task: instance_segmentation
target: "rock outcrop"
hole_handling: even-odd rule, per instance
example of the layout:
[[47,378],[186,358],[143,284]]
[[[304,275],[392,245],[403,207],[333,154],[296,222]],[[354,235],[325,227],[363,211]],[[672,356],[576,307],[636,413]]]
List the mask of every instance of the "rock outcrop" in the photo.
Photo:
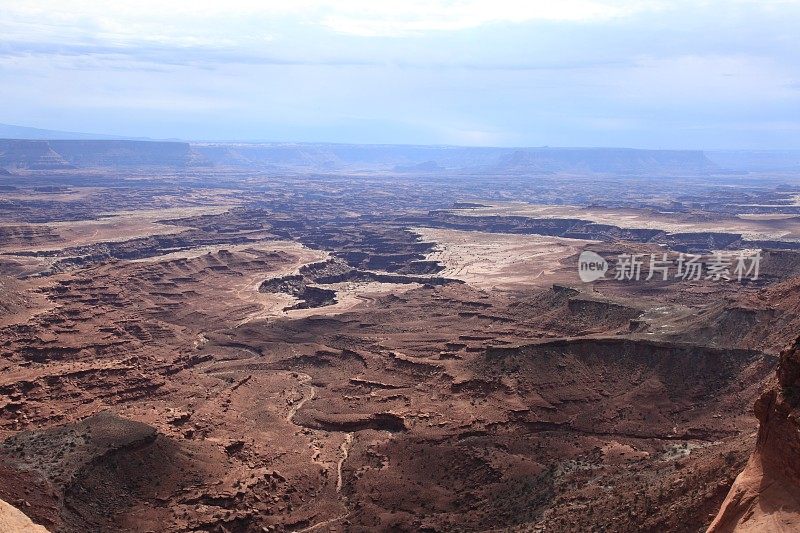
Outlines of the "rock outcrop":
[[0,499],[0,531],[19,533],[48,533],[48,530],[42,526],[36,525],[23,513],[15,507]]
[[793,344],[781,353],[775,381],[756,402],[755,411],[760,423],[756,447],[746,467],[737,478],[721,508],[708,530],[714,533],[731,532],[800,531],[800,425],[797,420],[800,413],[800,337]]

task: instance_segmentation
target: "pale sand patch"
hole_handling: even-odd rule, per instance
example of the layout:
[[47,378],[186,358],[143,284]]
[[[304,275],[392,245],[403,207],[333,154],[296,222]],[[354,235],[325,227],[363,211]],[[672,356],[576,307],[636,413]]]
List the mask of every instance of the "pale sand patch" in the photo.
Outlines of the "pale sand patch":
[[[400,294],[422,285],[414,283],[404,284],[374,282],[345,282],[321,286],[322,288],[335,290],[337,303],[332,305],[316,308],[292,310],[280,313],[291,318],[301,318],[311,316],[325,316],[339,314],[349,311],[362,304],[367,304],[374,301],[378,297],[390,294]],[[291,306],[299,300],[292,299]]]
[[157,235],[165,235],[179,233],[186,230],[190,226],[164,224],[159,221],[203,215],[216,215],[224,213],[231,208],[227,206],[200,206],[137,211],[128,211],[105,214],[100,219],[76,221],[29,224],[8,223],[4,226],[22,226],[49,228],[59,236],[62,242],[33,245],[23,245],[15,244],[0,247],[0,252],[7,253],[59,250],[68,247],[83,246],[105,242],[116,242]]
[[[337,284],[320,285],[321,288],[335,290],[337,303],[330,305],[316,308],[283,310],[297,304],[300,300],[290,295],[277,293],[260,294],[259,300],[264,307],[263,311],[247,318],[243,323],[259,319],[267,319],[281,317],[286,317],[296,319],[314,316],[330,316],[347,312],[362,304],[369,304],[379,297],[389,294],[399,294],[421,286],[415,283],[407,284],[399,284],[375,282],[345,282]],[[255,287],[256,293],[260,283]],[[262,280],[274,277],[281,277],[276,275]]]
[[798,215],[792,214],[750,214],[745,213],[741,214],[737,214],[736,217],[745,220],[787,220],[795,218],[800,218]]
[[251,274],[231,288],[236,298],[244,302],[256,304],[262,309],[247,316],[239,325],[259,319],[272,318],[285,315],[282,309],[299,301],[290,295],[259,292],[259,288],[263,282],[269,279],[298,274],[303,266],[327,260],[330,256],[329,252],[310,249],[299,243],[291,241],[269,241],[271,242],[259,243],[258,249],[264,251],[282,251],[290,253],[295,256],[295,261],[291,264],[274,271]]
[[521,216],[546,219],[577,219],[629,229],[648,229],[661,230],[671,233],[715,232],[741,234],[751,240],[800,240],[800,217],[793,217],[786,219],[746,219],[741,217],[721,218],[710,220],[687,220],[685,215],[669,213],[657,213],[646,210],[601,208],[563,205],[563,206],[532,204],[520,202],[489,203],[481,202],[488,207],[452,210],[450,213],[467,216]]
[[346,312],[363,303],[368,303],[380,296],[393,293],[397,294],[421,286],[415,283],[403,284],[372,282],[345,282],[320,286],[327,289],[336,290],[337,304],[316,308],[283,311],[287,308],[296,305],[300,300],[288,294],[258,292],[260,286],[265,280],[298,274],[301,268],[307,265],[328,260],[330,256],[330,252],[308,248],[300,243],[292,241],[259,241],[261,242],[236,245],[209,245],[148,258],[135,259],[130,261],[136,263],[158,263],[181,259],[194,259],[224,250],[233,253],[248,253],[248,249],[262,252],[284,252],[293,256],[293,260],[290,264],[268,272],[249,272],[232,284],[216,288],[220,298],[235,300],[245,304],[255,304],[260,308],[239,322],[240,325],[257,320],[281,317],[301,318],[309,316],[330,315]]
[[129,261],[135,263],[139,262],[146,263],[171,261],[178,259],[193,259],[211,253],[216,253],[223,250],[233,253],[254,250],[262,252],[283,252],[298,256],[298,261],[307,261],[313,262],[327,260],[329,253],[310,249],[295,241],[271,240],[266,240],[254,243],[236,244],[223,244],[199,246],[191,249],[177,251],[157,256],[130,260]]
[[436,250],[427,256],[427,260],[438,261],[446,268],[438,276],[460,279],[474,286],[482,288],[509,288],[517,286],[547,286],[564,278],[561,262],[564,258],[577,254],[587,245],[596,241],[572,239],[535,235],[524,235],[425,228],[412,228],[425,241],[436,243]]
[[28,189],[0,193],[0,198],[7,200],[16,200],[21,201],[32,200],[62,202],[68,202],[82,200],[103,189],[92,187],[80,187],[61,192],[47,192]]
[[261,310],[249,315],[239,325],[257,320],[281,317],[299,318],[340,314],[351,310],[361,304],[368,303],[381,296],[388,294],[398,294],[421,286],[415,283],[402,284],[375,282],[344,282],[319,286],[322,288],[336,291],[336,304],[316,308],[283,310],[299,303],[299,299],[291,295],[278,293],[260,293],[258,289],[265,280],[298,274],[302,266],[330,259],[330,252],[311,249],[292,241],[268,241],[257,245],[225,246],[216,246],[212,248],[226,249],[232,252],[255,248],[264,251],[285,251],[297,257],[293,264],[278,270],[267,273],[259,273],[248,276],[242,282],[231,288],[239,300],[260,305]]

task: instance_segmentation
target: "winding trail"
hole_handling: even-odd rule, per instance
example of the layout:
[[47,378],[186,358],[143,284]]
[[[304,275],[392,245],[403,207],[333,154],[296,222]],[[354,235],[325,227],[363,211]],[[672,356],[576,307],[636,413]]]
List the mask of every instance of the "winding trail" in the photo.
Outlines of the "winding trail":
[[[351,432],[346,434],[345,438],[339,448],[341,453],[337,466],[337,475],[336,492],[340,494],[343,484],[342,468],[345,461],[347,460],[354,436],[354,433]],[[350,515],[350,511],[347,511],[342,514],[296,531],[295,533],[308,533],[329,526],[346,518]],[[347,500],[346,496],[340,495],[340,499],[346,510],[347,508]]]
[[322,522],[317,523],[313,525],[297,531],[294,533],[307,533],[329,525],[342,520],[346,518],[350,513],[349,512]]
[[[340,455],[336,465],[337,477],[335,489],[346,511],[342,514],[296,531],[295,533],[309,533],[317,530],[321,530],[348,517],[350,512],[347,508],[347,497],[341,494],[343,486],[343,464],[348,459],[350,451],[354,438],[354,432],[347,432],[343,441],[339,447]],[[316,388],[310,384],[313,378],[309,375],[304,373],[298,373],[299,383],[304,387],[302,399],[292,406],[285,418],[289,423],[294,423],[293,419],[297,412],[308,402],[315,398],[316,394]],[[319,459],[319,449],[313,443],[312,438],[312,447],[314,450],[312,457],[312,461],[318,464],[325,466]]]
[[[316,391],[315,387],[309,385],[308,389],[304,391],[302,400],[301,400],[292,407],[286,417],[286,421],[294,423],[293,418],[298,411],[300,409],[309,401],[315,397]],[[305,385],[310,384],[312,378],[309,374],[299,374],[299,380],[301,385]]]
[[351,432],[346,434],[345,440],[343,442],[340,446],[340,450],[342,454],[337,464],[337,475],[336,492],[340,494],[343,483],[342,471],[343,463],[347,460],[352,443],[354,434]]

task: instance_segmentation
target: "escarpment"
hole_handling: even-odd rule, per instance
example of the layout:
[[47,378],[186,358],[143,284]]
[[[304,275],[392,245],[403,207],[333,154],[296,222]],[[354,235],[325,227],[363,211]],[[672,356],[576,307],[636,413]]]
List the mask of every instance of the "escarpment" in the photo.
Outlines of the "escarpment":
[[781,353],[775,379],[755,404],[755,412],[760,424],[756,447],[746,467],[735,481],[717,516],[709,528],[709,532],[797,531],[800,527],[800,426],[797,418],[800,413],[800,337],[793,344]]

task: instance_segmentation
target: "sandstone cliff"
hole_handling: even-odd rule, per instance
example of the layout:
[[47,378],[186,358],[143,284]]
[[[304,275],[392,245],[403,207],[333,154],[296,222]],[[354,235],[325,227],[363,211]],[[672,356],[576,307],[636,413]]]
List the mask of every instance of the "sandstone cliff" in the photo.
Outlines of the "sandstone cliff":
[[781,353],[776,377],[772,384],[755,404],[755,411],[760,423],[756,447],[746,467],[735,481],[719,512],[707,531],[715,533],[730,532],[787,532],[800,530],[800,425],[797,420],[800,413],[800,337],[793,344]]

